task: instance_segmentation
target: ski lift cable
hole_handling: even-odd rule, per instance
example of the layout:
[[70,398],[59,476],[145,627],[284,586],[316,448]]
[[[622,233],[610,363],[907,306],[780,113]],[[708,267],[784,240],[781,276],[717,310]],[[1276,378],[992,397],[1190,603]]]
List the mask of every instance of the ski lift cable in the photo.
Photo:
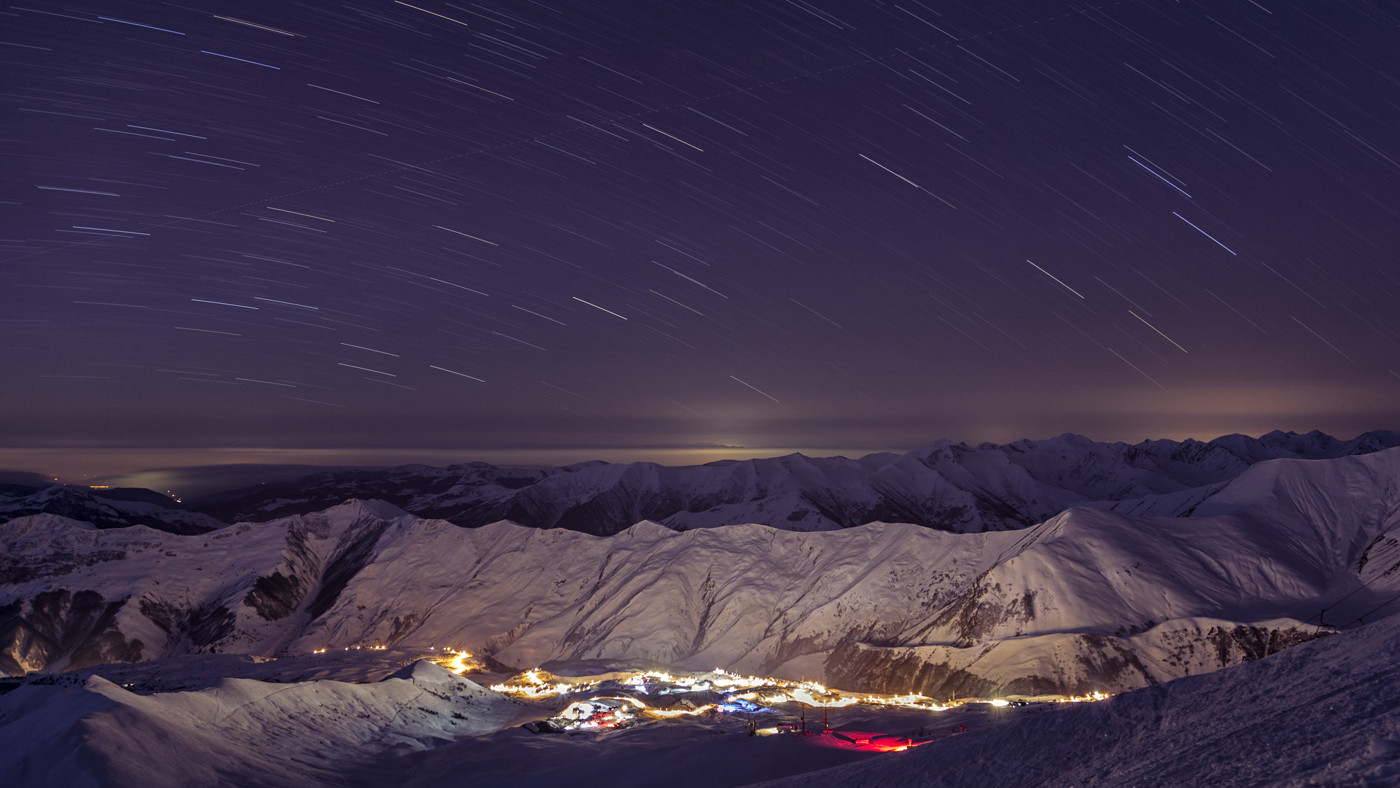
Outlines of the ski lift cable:
[[1400,594],[1397,594],[1386,601],[1359,615],[1358,615],[1353,623],[1364,623],[1362,618],[1384,608],[1398,600],[1400,600]]
[[[1319,627],[1326,626],[1323,618],[1328,610],[1338,605],[1355,594],[1364,589],[1384,575],[1378,574],[1370,580],[1362,582],[1358,587],[1327,605],[1321,608],[1317,616]],[[1307,620],[1311,621],[1311,618]]]

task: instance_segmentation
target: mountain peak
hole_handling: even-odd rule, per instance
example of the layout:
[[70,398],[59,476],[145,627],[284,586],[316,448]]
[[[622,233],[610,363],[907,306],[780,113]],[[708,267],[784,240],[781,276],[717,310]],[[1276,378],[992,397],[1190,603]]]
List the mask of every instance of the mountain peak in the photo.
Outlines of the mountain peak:
[[455,676],[452,672],[428,659],[421,659],[404,666],[388,676],[383,680],[398,679],[408,680],[418,684],[424,684],[433,685],[445,683]]
[[617,534],[633,539],[641,539],[652,540],[673,537],[677,535],[677,531],[651,520],[641,520]]
[[382,499],[372,499],[349,498],[340,504],[323,511],[326,516],[334,520],[348,519],[353,520],[370,519],[393,520],[403,517],[415,517],[410,513]]

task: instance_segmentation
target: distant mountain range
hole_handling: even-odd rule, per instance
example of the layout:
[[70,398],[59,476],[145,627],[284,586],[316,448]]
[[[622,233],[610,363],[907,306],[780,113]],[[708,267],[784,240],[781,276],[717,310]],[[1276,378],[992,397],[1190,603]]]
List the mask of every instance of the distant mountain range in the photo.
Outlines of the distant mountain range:
[[52,514],[88,523],[100,528],[119,528],[141,525],[176,534],[202,533],[229,525],[220,519],[189,509],[170,497],[149,490],[136,488],[99,489],[62,485],[37,486],[18,484],[0,484],[0,521],[35,514]]
[[238,522],[258,522],[319,511],[351,499],[385,501],[409,513],[474,528],[503,520],[533,528],[559,528],[597,535],[616,534],[645,519],[677,531],[749,522],[794,531],[834,530],[876,521],[907,523],[954,533],[1024,529],[1073,506],[1089,506],[1136,514],[1181,515],[1256,462],[1273,459],[1324,459],[1363,454],[1400,445],[1400,431],[1373,431],[1344,442],[1321,433],[1273,432],[1257,438],[1234,434],[1206,442],[1156,440],[1134,444],[1094,442],[1077,435],[1002,445],[940,442],[906,454],[873,454],[857,459],[790,456],[683,467],[592,462],[560,467],[507,467],[475,463],[438,468],[413,465],[386,469],[342,470],[312,474],[293,483],[263,485],[207,496],[184,505],[151,491],[0,485],[0,519],[50,512],[106,528],[139,524],[175,533],[198,533]]
[[[52,671],[189,653],[296,654],[344,646],[447,645],[469,648],[508,666],[530,667],[562,660],[634,661],[823,679],[840,688],[945,694],[1063,693],[1134,688],[1254,659],[1393,608],[1400,593],[1400,449],[1316,461],[1263,459],[1244,450],[1348,453],[1361,445],[1312,436],[1267,437],[1258,441],[1166,446],[1108,447],[1072,439],[973,449],[949,446],[897,457],[820,461],[797,458],[681,469],[684,474],[765,468],[784,480],[851,480],[845,489],[871,490],[880,468],[922,469],[976,488],[1122,497],[1122,508],[1150,508],[1163,501],[1190,501],[1186,517],[1143,516],[1096,505],[1072,507],[1026,529],[954,534],[915,525],[882,523],[824,532],[791,532],[753,523],[680,532],[646,520],[608,538],[501,522],[474,529],[416,516],[383,502],[351,501],[319,512],[183,535],[139,527],[103,529],[48,513],[15,518],[0,528],[0,672]],[[545,479],[612,470],[624,478],[638,466],[586,466],[540,473]],[[1246,466],[1231,482],[1209,481],[1229,461]],[[1016,511],[981,501],[966,514]],[[1049,494],[1016,499],[1050,506]]]

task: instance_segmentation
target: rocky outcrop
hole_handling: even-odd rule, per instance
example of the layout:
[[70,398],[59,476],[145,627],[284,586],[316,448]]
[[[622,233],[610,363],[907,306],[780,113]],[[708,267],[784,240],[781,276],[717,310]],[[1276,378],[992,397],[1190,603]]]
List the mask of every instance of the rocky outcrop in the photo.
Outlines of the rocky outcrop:
[[141,640],[128,640],[115,621],[128,599],[107,600],[101,593],[89,590],[71,592],[65,588],[38,593],[29,599],[12,601],[0,609],[0,671],[12,675],[58,666],[73,669],[112,662],[136,661],[142,657],[143,647]]

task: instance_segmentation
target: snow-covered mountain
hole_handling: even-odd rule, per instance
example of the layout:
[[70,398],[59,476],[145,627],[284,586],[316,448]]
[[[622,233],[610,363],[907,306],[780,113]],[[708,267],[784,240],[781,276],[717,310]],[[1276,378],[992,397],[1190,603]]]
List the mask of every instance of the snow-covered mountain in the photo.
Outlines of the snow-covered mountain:
[[136,488],[93,489],[64,485],[37,486],[0,483],[0,521],[27,515],[45,513],[54,514],[92,524],[100,528],[120,528],[139,524],[174,533],[187,534],[200,533],[223,527],[228,524],[205,513],[187,510],[172,498],[149,490]]
[[1183,514],[1254,462],[1278,458],[1319,459],[1356,455],[1400,445],[1400,431],[1375,431],[1344,441],[1321,434],[1272,433],[1256,438],[1233,434],[1208,442],[1147,441],[1137,444],[1097,443],[1076,435],[1001,445],[940,442],[907,454],[874,454],[860,458],[791,456],[684,467],[593,462],[563,467],[506,467],[477,463],[437,468],[425,466],[325,471],[288,483],[264,485],[209,495],[185,504],[146,489],[93,489],[60,485],[0,484],[0,520],[47,512],[109,528],[139,524],[174,533],[201,533],[229,524],[317,512],[351,499],[387,501],[408,512],[473,528],[505,519],[523,525],[611,535],[645,519],[678,530],[743,523],[763,524],[786,530],[832,530],[876,521],[909,523],[955,532],[1019,529],[1035,524],[1071,506],[1091,506],[1138,514]]
[[791,532],[754,524],[679,532],[645,521],[611,537],[498,523],[473,530],[417,517],[383,503],[351,502],[317,513],[181,536],[142,527],[104,530],[53,515],[24,516],[0,527],[0,669],[11,674],[208,651],[271,655],[353,645],[452,645],[521,667],[571,659],[642,660],[681,667],[715,667],[812,679],[851,689],[920,690],[932,695],[1122,690],[1253,659],[1315,636],[1323,607],[1328,625],[1346,624],[1400,592],[1400,449],[1322,461],[1280,460],[1255,464],[1184,517],[1154,517],[1075,507],[1027,530],[962,534],[888,522],[829,532]]
[[1148,441],[1137,444],[1097,443],[1076,435],[1001,445],[940,442],[908,454],[873,454],[858,459],[791,456],[682,467],[634,464],[585,463],[560,468],[502,467],[479,463],[437,468],[420,466],[318,473],[288,485],[264,485],[193,501],[192,508],[228,522],[259,521],[323,510],[352,498],[385,500],[411,513],[473,527],[505,520],[529,526],[611,535],[646,519],[676,530],[742,523],[763,524],[786,530],[832,530],[876,521],[909,523],[955,532],[1019,529],[1038,523],[1072,506],[1091,505],[1142,514],[1181,514],[1257,461],[1282,458],[1323,459],[1366,453],[1400,445],[1400,431],[1376,431],[1344,442],[1320,433],[1272,433],[1256,438],[1233,434],[1207,442]]

